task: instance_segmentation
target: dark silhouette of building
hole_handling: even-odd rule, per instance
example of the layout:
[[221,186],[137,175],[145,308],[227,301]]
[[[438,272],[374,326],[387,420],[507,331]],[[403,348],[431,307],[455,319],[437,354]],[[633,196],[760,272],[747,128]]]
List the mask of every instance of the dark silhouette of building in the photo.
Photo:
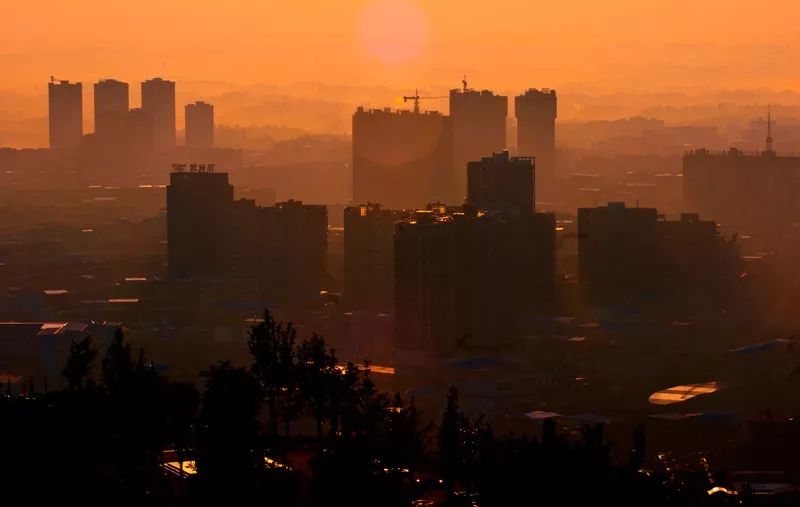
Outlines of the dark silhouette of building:
[[155,146],[155,125],[152,117],[141,108],[137,108],[127,111],[125,117],[124,134],[127,144],[127,149],[131,156],[135,158],[147,157],[152,154]]
[[214,108],[211,104],[201,101],[185,105],[185,131],[186,145],[190,147],[199,148],[212,148],[214,145]]
[[455,192],[460,202],[466,193],[465,168],[467,163],[506,149],[506,120],[508,112],[508,97],[497,95],[487,89],[482,91],[467,89],[465,80],[463,89],[454,89],[450,91],[450,113],[453,129],[453,157],[455,176]]
[[173,172],[167,191],[167,218],[169,275],[173,278],[196,279],[219,277],[247,280],[259,285],[262,295],[270,301],[282,304],[306,303],[319,296],[327,281],[327,213],[325,205],[305,205],[299,201],[289,200],[270,207],[260,207],[251,199],[233,200],[233,187],[229,184],[227,173],[198,172]]
[[506,150],[467,164],[467,181],[468,185],[467,200],[472,206],[487,210],[503,210],[521,214],[529,214],[535,212],[535,203],[534,160],[529,157],[516,157],[510,158]]
[[155,141],[154,136],[155,127],[152,117],[141,108],[122,111],[108,111],[103,114],[101,128],[93,135],[95,148],[101,168],[112,164],[127,170],[141,170],[143,166],[149,163],[154,152]]
[[493,353],[513,343],[525,331],[527,320],[538,306],[553,301],[555,266],[555,220],[553,214],[533,214],[510,217],[501,213],[487,213],[466,207],[460,211],[434,206],[417,212],[396,224],[395,243],[395,330],[398,364],[417,365],[466,350]]
[[517,153],[521,156],[535,157],[537,170],[538,188],[543,188],[541,183],[548,187],[555,178],[556,164],[555,137],[555,123],[557,116],[557,98],[555,90],[545,89],[530,89],[515,98],[515,115],[517,119]]
[[626,208],[624,203],[615,202],[602,207],[592,208],[579,208],[578,213],[579,255],[579,276],[588,300],[593,303],[619,302],[643,297],[644,293],[653,290],[655,275],[652,270],[658,254],[656,223],[659,217],[655,208]]
[[167,221],[168,267],[169,276],[175,278],[188,278],[228,275],[231,267],[233,186],[228,182],[228,173],[174,172],[170,176],[170,183],[167,188]]
[[394,278],[394,232],[395,222],[406,213],[393,210],[383,209],[379,204],[368,203],[357,206],[351,206],[344,209],[344,297],[347,305],[352,308],[388,312],[392,309]]
[[390,209],[416,208],[434,200],[456,198],[452,186],[452,131],[449,117],[434,112],[419,113],[410,111],[372,110],[358,108],[353,117],[353,199],[357,202],[379,202]]
[[717,302],[728,282],[739,274],[736,264],[738,257],[736,244],[725,240],[718,232],[715,221],[701,220],[697,214],[683,214],[678,222],[665,220],[654,208],[626,208],[624,203],[610,203],[604,207],[578,209],[578,233],[579,277],[587,302],[602,306],[625,305],[657,308],[661,311],[685,310],[690,304],[711,305]]
[[778,235],[800,219],[800,202],[797,198],[800,193],[800,156],[779,156],[770,148],[760,153],[746,154],[733,148],[726,152],[713,152],[701,149],[685,153],[683,161],[684,207],[690,210],[714,218],[726,232],[757,232],[769,237]]
[[263,243],[261,247],[263,268],[261,279],[266,295],[288,303],[303,303],[319,296],[320,290],[325,287],[327,279],[326,257],[327,253],[327,210],[324,205],[306,205],[300,201],[290,200],[276,203],[273,207],[261,208],[262,232]]
[[129,84],[111,79],[105,79],[98,82],[93,85],[94,91],[94,131],[98,138],[108,132],[114,130],[114,124],[115,119],[126,115],[129,109]]
[[50,149],[80,148],[82,141],[82,82],[71,83],[65,80],[52,80],[48,85],[49,140]]
[[142,110],[153,119],[154,129],[154,140],[157,150],[172,149],[176,144],[176,121],[175,82],[157,78],[141,82]]

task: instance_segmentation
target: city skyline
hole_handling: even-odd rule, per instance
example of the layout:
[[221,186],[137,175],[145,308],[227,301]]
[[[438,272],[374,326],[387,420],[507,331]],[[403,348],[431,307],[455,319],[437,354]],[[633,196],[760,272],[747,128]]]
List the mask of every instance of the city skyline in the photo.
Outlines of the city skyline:
[[[133,84],[157,75],[177,82],[178,104],[202,100],[220,105],[218,123],[246,125],[268,122],[320,132],[345,133],[349,122],[339,110],[325,111],[325,125],[309,121],[313,108],[335,105],[378,107],[418,88],[429,94],[446,94],[466,73],[473,87],[511,96],[531,86],[557,88],[564,99],[560,120],[610,119],[633,116],[657,107],[677,109],[726,102],[726,97],[739,93],[748,103],[800,105],[800,96],[791,93],[800,77],[793,60],[798,49],[798,31],[790,22],[800,9],[790,1],[765,9],[755,1],[739,2],[734,10],[719,0],[704,1],[702,7],[681,1],[667,9],[624,0],[607,1],[601,12],[584,3],[542,4],[506,0],[497,6],[502,16],[486,16],[488,7],[474,2],[461,2],[456,10],[434,2],[407,0],[349,0],[332,5],[316,2],[255,7],[243,1],[220,7],[209,1],[195,2],[187,13],[178,5],[134,4],[126,0],[111,7],[101,2],[85,0],[66,8],[55,1],[42,11],[20,4],[5,9],[9,27],[0,37],[0,65],[11,71],[0,87],[0,121],[22,123],[15,132],[0,131],[0,145],[35,147],[45,134],[40,120],[47,113],[38,97],[46,93],[42,84],[49,76],[87,83],[109,77]],[[91,131],[92,102],[84,89],[84,116]],[[214,18],[212,25],[198,31],[191,20]],[[690,110],[673,114],[682,122],[698,118]],[[484,31],[497,32],[490,42],[470,35]],[[46,35],[28,28],[38,23],[50,26]],[[139,90],[132,86],[131,105],[140,104]],[[447,112],[443,103],[425,106]],[[301,96],[314,103],[295,106]],[[245,107],[244,103],[260,102],[260,108]],[[311,34],[301,28],[319,24]],[[181,126],[183,112],[179,108],[177,122]],[[771,15],[777,7],[786,15]],[[519,61],[517,50],[529,56]],[[271,106],[282,101],[292,107]],[[409,45],[414,51],[396,50]]]
[[269,1],[44,0],[2,7],[0,111],[0,439],[1,500],[13,505],[203,507],[212,505],[502,507],[519,504],[697,506],[800,505],[800,297],[800,134],[799,3],[652,1],[409,0]]

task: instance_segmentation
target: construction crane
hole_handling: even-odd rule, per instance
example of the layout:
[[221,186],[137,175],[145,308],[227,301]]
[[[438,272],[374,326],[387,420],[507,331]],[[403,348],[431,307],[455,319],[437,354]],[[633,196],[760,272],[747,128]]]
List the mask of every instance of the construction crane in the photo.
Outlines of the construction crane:
[[420,112],[419,103],[420,100],[435,99],[444,99],[449,97],[447,96],[420,96],[418,88],[415,91],[415,95],[411,96],[403,96],[403,102],[407,102],[413,100],[414,104],[413,110],[416,114]]
[[773,142],[772,131],[771,108],[771,104],[768,108],[767,134],[766,141],[766,153],[773,153]]

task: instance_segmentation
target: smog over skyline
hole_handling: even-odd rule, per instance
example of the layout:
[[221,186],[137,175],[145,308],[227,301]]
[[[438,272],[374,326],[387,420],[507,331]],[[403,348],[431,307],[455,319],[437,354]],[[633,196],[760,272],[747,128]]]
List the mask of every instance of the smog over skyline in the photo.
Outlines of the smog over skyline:
[[[42,80],[50,76],[84,82],[110,77],[133,83],[158,75],[180,82],[178,96],[197,96],[230,106],[219,117],[221,124],[246,125],[261,122],[260,111],[275,115],[283,125],[314,131],[321,115],[325,132],[347,133],[347,110],[359,104],[377,107],[416,88],[438,96],[456,85],[465,73],[476,86],[511,93],[537,82],[577,97],[564,111],[564,120],[593,120],[638,115],[659,107],[679,108],[668,120],[680,122],[710,120],[683,108],[715,106],[731,95],[741,95],[747,104],[777,103],[797,107],[800,99],[792,90],[800,74],[794,62],[800,33],[791,21],[800,15],[800,7],[790,0],[776,3],[738,2],[734,9],[724,1],[654,3],[625,0],[605,1],[601,10],[583,1],[555,2],[503,1],[491,4],[469,1],[457,3],[402,0],[270,3],[197,1],[189,8],[180,3],[82,0],[68,4],[49,0],[42,3],[13,3],[4,11],[5,28],[0,36],[0,66],[11,70],[0,85],[0,120],[24,122],[18,130],[0,129],[0,141],[7,145],[33,147],[43,140]],[[137,89],[132,89],[132,104],[138,104]],[[91,112],[89,99],[84,101],[87,114]]]
[[725,1],[325,0],[271,1],[46,0],[0,4],[0,295],[0,506],[161,507],[278,506],[501,507],[521,505],[694,507],[800,505],[800,95],[800,2]]

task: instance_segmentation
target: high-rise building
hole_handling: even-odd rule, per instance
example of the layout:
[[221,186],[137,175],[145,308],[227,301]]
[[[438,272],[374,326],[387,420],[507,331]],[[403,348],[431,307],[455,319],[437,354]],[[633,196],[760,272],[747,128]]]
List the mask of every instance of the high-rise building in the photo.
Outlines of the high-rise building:
[[175,94],[175,83],[161,78],[154,78],[141,83],[142,110],[153,119],[155,148],[161,150],[174,148],[176,144],[176,117]]
[[78,148],[82,142],[82,82],[71,83],[65,80],[52,80],[48,85],[49,133],[49,145],[51,149]]
[[535,157],[538,183],[537,188],[542,188],[541,183],[549,187],[555,178],[556,164],[555,137],[555,124],[557,116],[557,98],[555,90],[545,89],[530,89],[515,98],[515,115],[517,119],[517,152],[519,156]]
[[362,205],[346,207],[344,211],[344,298],[349,308],[366,309],[387,313],[392,309],[394,278],[394,233],[395,221],[406,213],[384,209],[378,204],[368,203]]
[[190,147],[201,148],[212,148],[214,145],[214,109],[213,105],[200,101],[185,106],[185,131],[186,145]]
[[594,303],[606,301],[610,304],[639,299],[654,287],[655,274],[652,270],[658,251],[656,224],[659,216],[655,208],[626,208],[624,203],[614,202],[605,206],[594,208],[582,208],[578,209],[579,259],[578,273],[588,301]]
[[367,110],[359,107],[353,116],[353,197],[356,202],[379,202],[389,208],[399,209],[406,208],[416,209],[427,202],[457,198],[452,188],[452,132],[450,118],[435,112],[418,113],[409,111]]
[[683,168],[684,208],[714,218],[726,233],[759,233],[766,238],[776,238],[800,220],[800,202],[797,198],[800,193],[800,156],[780,156],[770,149],[757,153],[746,154],[732,147],[728,152],[713,152],[703,149],[695,150],[684,155]]
[[97,136],[101,136],[108,130],[114,128],[108,123],[113,123],[115,117],[120,117],[125,115],[129,109],[129,87],[128,83],[123,82],[111,79],[105,79],[98,82],[93,85],[94,91],[94,130]]
[[682,310],[693,304],[706,305],[716,303],[729,280],[737,278],[740,271],[735,267],[738,257],[736,243],[724,239],[719,233],[715,221],[701,220],[697,214],[683,214],[678,221],[667,221],[652,208],[626,208],[624,203],[610,203],[604,207],[578,209],[578,254],[580,283],[588,303],[603,306],[659,307],[661,311]]
[[188,278],[222,276],[230,272],[232,256],[232,233],[233,187],[228,181],[228,173],[173,172],[170,176],[170,183],[167,188],[167,221],[168,267],[170,278]]
[[261,277],[262,284],[268,295],[289,303],[303,303],[319,295],[320,290],[325,287],[327,276],[326,258],[327,250],[327,208],[322,205],[307,205],[300,201],[291,200],[283,202],[279,202],[274,206],[259,209],[262,216],[262,235],[263,269]]
[[411,366],[455,354],[459,351],[480,350],[484,353],[491,353],[509,345],[525,332],[527,320],[537,305],[550,303],[553,299],[555,275],[555,220],[553,214],[530,214],[525,216],[509,217],[501,213],[487,213],[466,209],[456,211],[433,207],[419,211],[396,224],[395,243],[395,332],[398,363]]
[[300,201],[290,200],[267,207],[257,206],[254,199],[239,199],[233,203],[233,217],[230,226],[232,239],[231,275],[258,281],[262,294],[268,301],[283,305],[305,304],[317,297],[327,284],[327,208],[321,205],[306,205]]
[[155,142],[155,126],[152,117],[140,108],[128,110],[125,116],[124,135],[128,151],[134,156],[146,157],[153,153]]
[[453,129],[453,156],[455,180],[455,190],[459,203],[466,194],[465,168],[467,163],[506,149],[507,144],[506,133],[506,120],[508,113],[508,97],[497,95],[488,90],[479,91],[466,88],[466,83],[463,89],[454,89],[450,91],[450,113]]
[[516,157],[510,158],[506,150],[467,164],[468,183],[467,200],[472,206],[486,210],[501,210],[524,214],[532,214],[535,209],[535,199],[534,166],[533,159],[529,157]]

